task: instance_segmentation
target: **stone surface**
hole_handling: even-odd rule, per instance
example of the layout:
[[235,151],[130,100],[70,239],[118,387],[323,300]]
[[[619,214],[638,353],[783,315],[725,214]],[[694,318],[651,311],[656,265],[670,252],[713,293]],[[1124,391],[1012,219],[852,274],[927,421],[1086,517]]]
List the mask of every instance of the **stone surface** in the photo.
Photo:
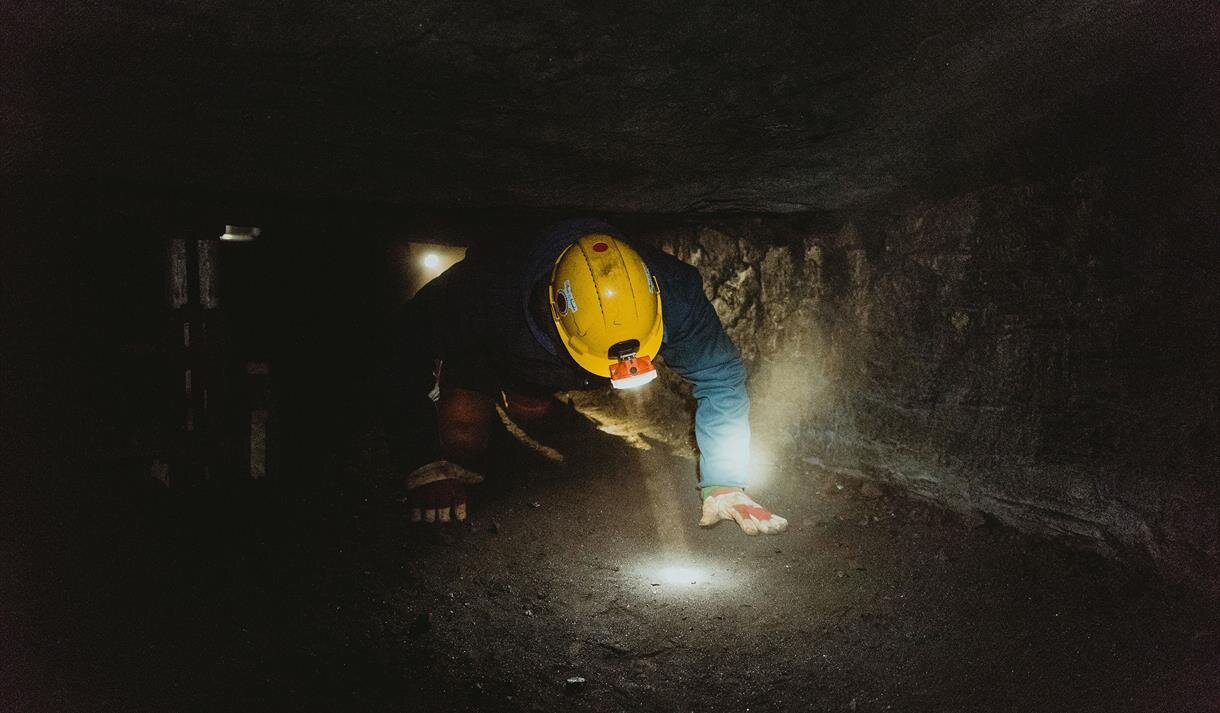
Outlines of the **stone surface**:
[[1216,182],[1193,183],[1174,199],[1159,195],[1133,199],[1126,186],[1090,172],[1058,181],[1003,184],[916,207],[897,216],[864,216],[826,233],[791,222],[750,220],[659,231],[651,238],[703,271],[709,296],[750,367],[757,460],[777,464],[799,458],[831,472],[894,483],[909,492],[1158,566],[1175,577],[1220,582],[1218,449],[1216,352],[1220,300],[1209,265],[1220,264],[1209,235],[1173,218],[1177,207],[1187,216],[1220,191]]
[[191,194],[206,191],[447,206],[555,206],[625,212],[791,212],[858,205],[959,175],[981,158],[1017,152],[1049,127],[1064,133],[1055,150],[1070,150],[1081,137],[1105,137],[1134,83],[1162,83],[1154,66],[1216,50],[1219,20],[1208,2],[1104,2],[1100,0],[915,3],[761,2],[744,13],[737,2],[602,7],[538,2],[503,7],[470,1],[275,3],[44,2],[8,1],[0,9],[3,110],[0,114],[0,172],[5,178],[73,177],[104,186],[124,185]]

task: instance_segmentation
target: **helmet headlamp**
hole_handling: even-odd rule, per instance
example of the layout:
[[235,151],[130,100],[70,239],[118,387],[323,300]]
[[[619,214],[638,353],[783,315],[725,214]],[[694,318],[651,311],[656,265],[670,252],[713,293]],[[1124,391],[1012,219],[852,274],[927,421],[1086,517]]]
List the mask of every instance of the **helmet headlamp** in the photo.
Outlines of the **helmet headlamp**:
[[610,367],[611,385],[617,389],[630,389],[637,388],[654,380],[658,376],[649,356],[638,356],[631,354],[619,358],[619,361]]

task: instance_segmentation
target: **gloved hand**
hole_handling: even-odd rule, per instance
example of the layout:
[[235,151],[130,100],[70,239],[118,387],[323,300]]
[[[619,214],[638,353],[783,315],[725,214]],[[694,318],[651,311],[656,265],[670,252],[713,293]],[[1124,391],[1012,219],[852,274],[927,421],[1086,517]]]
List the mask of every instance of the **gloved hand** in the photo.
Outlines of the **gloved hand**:
[[759,505],[740,488],[716,487],[703,500],[702,515],[699,525],[703,527],[711,526],[722,520],[734,519],[744,532],[749,535],[782,533],[787,527],[787,520],[772,513]]
[[410,518],[412,523],[446,523],[452,520],[463,521],[467,519],[467,507],[466,486],[481,483],[484,477],[448,461],[440,460],[425,465],[411,472],[406,478],[407,500],[411,508]]

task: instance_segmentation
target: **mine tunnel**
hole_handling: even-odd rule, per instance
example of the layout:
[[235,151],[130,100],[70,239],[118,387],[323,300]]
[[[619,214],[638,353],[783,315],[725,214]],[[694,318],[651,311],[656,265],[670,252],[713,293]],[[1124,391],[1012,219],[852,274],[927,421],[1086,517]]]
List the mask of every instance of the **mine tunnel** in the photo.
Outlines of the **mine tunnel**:
[[1217,481],[1220,214],[1220,11],[1210,2],[614,3],[172,3],[9,1],[0,6],[1,331],[0,709],[11,711],[1214,711],[1220,709],[1220,485]]

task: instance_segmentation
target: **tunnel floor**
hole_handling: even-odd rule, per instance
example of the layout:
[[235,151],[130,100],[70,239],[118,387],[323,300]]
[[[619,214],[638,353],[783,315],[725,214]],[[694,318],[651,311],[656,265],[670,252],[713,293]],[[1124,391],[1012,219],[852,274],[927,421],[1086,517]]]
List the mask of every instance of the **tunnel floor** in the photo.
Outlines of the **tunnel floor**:
[[566,455],[559,465],[506,438],[466,525],[419,532],[407,524],[397,489],[375,472],[376,433],[342,465],[343,487],[291,489],[269,483],[178,492],[97,488],[78,501],[79,510],[50,517],[28,514],[30,528],[47,532],[46,550],[10,550],[27,579],[5,665],[11,685],[0,700],[8,710],[717,711],[1220,711],[1220,634],[1209,609],[1182,593],[1146,584],[1102,558],[1027,536],[981,518],[966,518],[803,466],[782,468],[757,497],[790,519],[790,531],[779,537],[747,538],[730,523],[698,529],[692,463],[659,447],[640,451],[572,413],[566,427],[536,435]]

